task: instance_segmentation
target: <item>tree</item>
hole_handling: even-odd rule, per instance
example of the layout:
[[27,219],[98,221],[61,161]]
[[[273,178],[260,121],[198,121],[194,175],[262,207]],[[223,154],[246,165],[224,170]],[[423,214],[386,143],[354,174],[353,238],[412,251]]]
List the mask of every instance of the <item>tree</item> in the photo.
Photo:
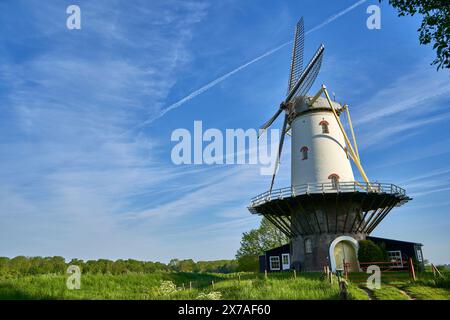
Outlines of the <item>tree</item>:
[[270,249],[281,246],[289,242],[289,239],[268,220],[264,217],[261,221],[261,223],[258,229],[254,229],[244,233],[241,242],[241,246],[237,252],[236,257],[238,261],[238,269],[241,271],[258,271],[258,256]]
[[387,253],[385,249],[383,247],[376,244],[373,241],[369,240],[361,240],[360,242],[359,240],[358,258],[359,262],[380,262],[387,261]]
[[261,221],[261,223],[258,229],[254,229],[250,231],[243,234],[241,242],[241,246],[237,252],[236,257],[238,259],[243,256],[249,255],[253,255],[258,256],[262,254],[266,251],[273,248],[281,246],[289,242],[289,239],[280,231],[268,220],[264,217]]
[[163,271],[169,271],[169,267],[167,265],[160,262],[156,262],[154,263],[156,270]]
[[179,261],[178,267],[179,265],[179,271],[184,272],[193,272],[195,268],[196,264],[195,263],[192,259],[186,259],[188,260],[183,260]]
[[168,265],[170,268],[172,270],[177,272],[180,271],[179,264],[180,260],[176,258],[172,259],[171,259]]
[[51,257],[45,258],[46,262],[49,264],[50,268],[50,273],[59,274],[64,274],[66,271],[67,266],[66,265],[65,260],[63,257],[57,256],[53,256],[55,257]]
[[245,256],[241,256],[238,260],[238,271],[255,272],[259,271],[259,261],[258,256],[254,255],[243,255]]
[[9,262],[9,266],[12,271],[17,274],[23,275],[28,274],[30,267],[30,262],[28,258],[24,256],[18,256],[14,258],[12,258]]
[[152,273],[157,271],[157,267],[155,263],[150,261],[143,263],[143,272],[146,273]]
[[126,274],[128,271],[127,267],[127,263],[122,259],[117,259],[119,260],[114,261],[112,267],[112,271],[111,269],[112,274],[117,275]]
[[420,28],[418,30],[420,44],[428,44],[433,43],[433,47],[436,51],[437,57],[432,63],[433,65],[437,65],[437,69],[442,68],[450,68],[450,6],[448,0],[389,0],[389,4],[398,10],[398,16],[404,16],[408,15],[413,16],[416,14],[421,14],[423,18]]
[[144,266],[142,262],[137,260],[132,259],[128,259],[124,262],[126,262],[128,271],[130,272],[137,273],[142,273],[144,270]]
[[0,274],[5,274],[9,272],[9,263],[10,259],[7,257],[0,257]]
[[71,265],[75,265],[79,267],[81,271],[82,272],[86,271],[84,269],[84,261],[81,259],[73,258],[73,260],[72,258],[68,264],[68,266]]

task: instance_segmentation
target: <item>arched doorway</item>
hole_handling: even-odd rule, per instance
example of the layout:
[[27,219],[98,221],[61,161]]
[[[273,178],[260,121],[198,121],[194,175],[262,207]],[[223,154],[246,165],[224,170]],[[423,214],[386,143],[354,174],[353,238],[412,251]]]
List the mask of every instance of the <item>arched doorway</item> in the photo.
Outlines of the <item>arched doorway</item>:
[[332,271],[334,272],[337,270],[344,270],[344,261],[349,267],[349,271],[354,272],[359,271],[359,265],[357,256],[358,248],[358,242],[354,238],[347,236],[340,236],[331,243],[329,253]]

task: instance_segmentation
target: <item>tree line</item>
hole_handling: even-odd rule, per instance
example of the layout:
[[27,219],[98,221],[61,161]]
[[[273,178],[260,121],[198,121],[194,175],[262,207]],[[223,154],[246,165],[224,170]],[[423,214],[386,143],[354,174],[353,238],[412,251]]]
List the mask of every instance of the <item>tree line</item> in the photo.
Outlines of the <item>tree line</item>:
[[109,274],[116,275],[132,273],[176,272],[229,273],[238,271],[238,266],[237,261],[233,260],[203,261],[196,262],[191,259],[183,260],[173,259],[167,264],[159,262],[146,261],[142,261],[131,259],[124,260],[120,259],[115,261],[106,259],[90,260],[84,261],[80,259],[73,259],[67,262],[63,257],[56,256],[52,257],[32,257],[19,256],[12,258],[4,257],[0,257],[0,275],[26,275],[49,274],[65,274],[69,265],[75,265],[80,267],[82,273],[95,274]]

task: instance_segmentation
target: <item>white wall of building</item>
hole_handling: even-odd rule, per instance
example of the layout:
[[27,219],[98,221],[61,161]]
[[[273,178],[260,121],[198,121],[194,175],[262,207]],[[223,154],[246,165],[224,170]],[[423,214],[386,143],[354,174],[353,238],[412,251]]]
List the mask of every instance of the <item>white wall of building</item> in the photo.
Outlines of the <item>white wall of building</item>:
[[[313,112],[307,112],[295,118],[291,125],[292,129],[291,158],[291,186],[297,186],[309,183],[328,183],[332,181],[328,177],[333,174],[339,175],[339,182],[355,181],[351,165],[345,150],[345,142],[344,137],[332,112],[326,110],[320,111],[316,110]],[[328,122],[329,133],[322,133],[321,121]],[[308,147],[308,158],[303,161],[301,149],[304,147]],[[323,101],[318,101],[318,103],[323,103]]]

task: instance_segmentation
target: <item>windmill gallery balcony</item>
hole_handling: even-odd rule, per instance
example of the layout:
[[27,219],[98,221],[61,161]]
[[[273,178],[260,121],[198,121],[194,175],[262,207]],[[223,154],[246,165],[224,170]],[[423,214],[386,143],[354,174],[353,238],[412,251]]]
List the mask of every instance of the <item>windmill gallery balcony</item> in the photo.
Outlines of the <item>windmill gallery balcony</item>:
[[[278,189],[263,193],[253,198],[248,208],[251,213],[263,215],[289,236],[303,235],[318,232],[361,232],[369,234],[389,212],[393,207],[402,205],[411,199],[406,194],[404,189],[392,184],[373,182],[353,182],[324,183],[308,184]],[[299,223],[292,223],[291,216],[297,211],[306,218],[303,224]]]

